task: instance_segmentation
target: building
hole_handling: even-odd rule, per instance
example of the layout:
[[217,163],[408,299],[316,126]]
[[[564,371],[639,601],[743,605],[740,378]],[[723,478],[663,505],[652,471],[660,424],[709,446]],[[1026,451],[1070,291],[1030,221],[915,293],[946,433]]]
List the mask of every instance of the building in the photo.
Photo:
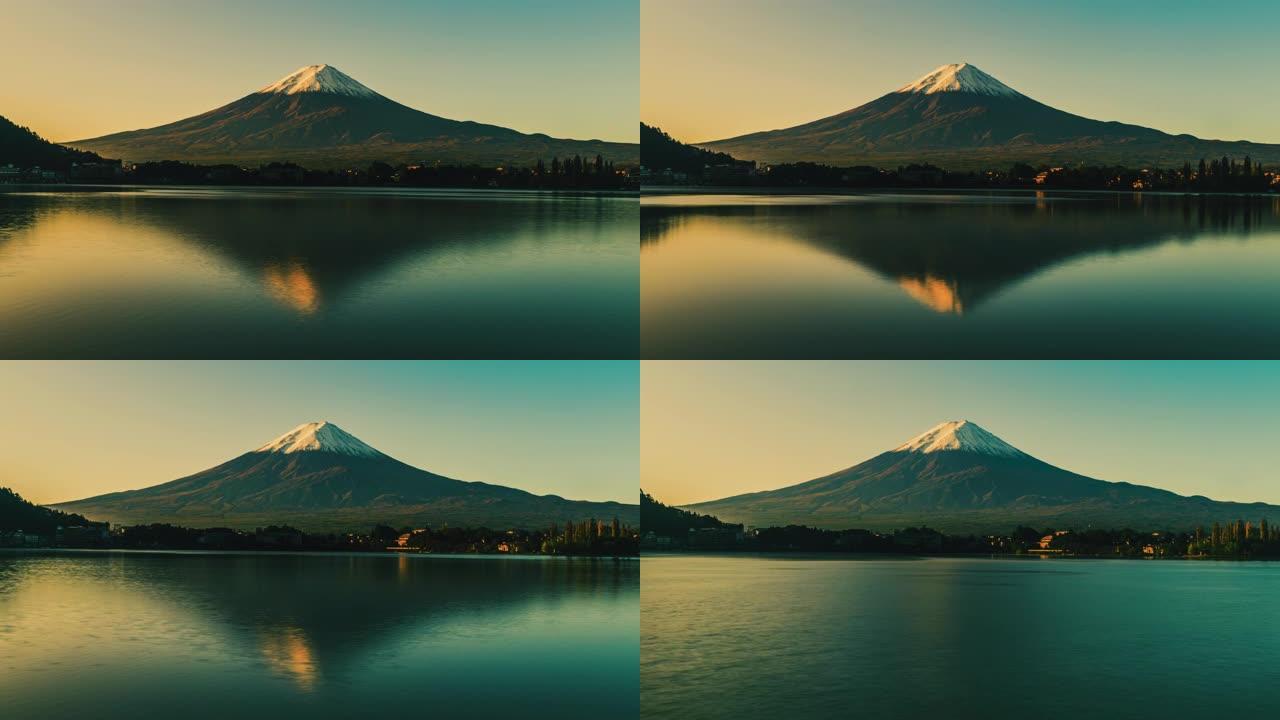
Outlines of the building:
[[1035,184],[1040,185],[1053,184],[1049,181],[1055,176],[1061,174],[1065,169],[1061,167],[1055,167],[1039,173],[1035,176],[1034,180]]

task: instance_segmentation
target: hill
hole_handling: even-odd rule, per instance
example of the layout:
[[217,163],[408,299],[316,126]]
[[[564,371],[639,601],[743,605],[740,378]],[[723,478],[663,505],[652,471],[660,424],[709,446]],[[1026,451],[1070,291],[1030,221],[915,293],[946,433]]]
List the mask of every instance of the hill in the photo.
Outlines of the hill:
[[23,169],[27,169],[38,166],[44,169],[66,171],[75,163],[101,162],[102,158],[94,153],[65,147],[46,140],[28,128],[16,124],[0,115],[0,165],[11,164]]
[[8,531],[21,530],[29,533],[42,534],[53,534],[57,527],[83,526],[89,523],[82,515],[62,512],[30,503],[10,488],[0,487],[0,531]]

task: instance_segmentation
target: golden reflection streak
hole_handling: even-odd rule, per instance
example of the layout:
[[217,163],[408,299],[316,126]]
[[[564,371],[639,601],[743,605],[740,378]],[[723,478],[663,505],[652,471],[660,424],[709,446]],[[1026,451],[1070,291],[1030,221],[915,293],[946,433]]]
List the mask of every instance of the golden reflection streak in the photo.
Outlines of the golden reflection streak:
[[926,275],[924,278],[903,277],[898,279],[897,283],[901,289],[914,299],[935,311],[941,313],[963,314],[964,307],[955,284],[942,279]]
[[300,628],[286,627],[262,636],[261,651],[269,668],[293,680],[300,690],[309,692],[315,688],[318,673],[314,654],[305,636]]
[[264,284],[269,294],[277,300],[305,314],[312,314],[320,308],[320,292],[303,264],[295,260],[285,265],[268,265],[264,272]]

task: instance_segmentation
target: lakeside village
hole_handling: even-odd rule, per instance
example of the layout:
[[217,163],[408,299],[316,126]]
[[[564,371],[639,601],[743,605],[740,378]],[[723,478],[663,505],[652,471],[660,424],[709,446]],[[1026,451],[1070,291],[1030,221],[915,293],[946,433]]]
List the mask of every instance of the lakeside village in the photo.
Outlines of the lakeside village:
[[1042,529],[1020,526],[1007,535],[950,535],[925,527],[907,528],[888,532],[854,529],[838,531],[799,526],[751,528],[665,505],[642,493],[640,550],[644,552],[774,552],[928,555],[965,555],[1172,559],[1280,559],[1280,526],[1263,519],[1257,522],[1238,520],[1184,532],[1088,529],[1083,531]]
[[413,553],[552,555],[621,557],[638,555],[638,531],[614,519],[610,522],[591,520],[554,525],[544,530],[461,528],[447,526],[397,529],[384,525],[375,526],[369,533],[307,533],[289,526],[269,526],[250,531],[222,528],[195,529],[165,524],[156,524],[112,527],[109,523],[84,522],[76,525],[59,525],[39,531],[0,528],[0,548],[41,548],[250,551],[255,550],[396,552]]
[[610,190],[639,190],[639,180],[629,168],[619,168],[598,154],[593,159],[580,156],[551,159],[550,164],[540,160],[532,167],[486,167],[478,165],[457,166],[425,161],[396,165],[376,161],[366,167],[335,170],[311,170],[296,164],[274,162],[254,168],[231,164],[201,165],[172,161],[136,163],[102,158],[71,163],[63,167],[20,166],[12,163],[0,164],[0,184],[272,185],[289,186],[382,186],[523,189]]

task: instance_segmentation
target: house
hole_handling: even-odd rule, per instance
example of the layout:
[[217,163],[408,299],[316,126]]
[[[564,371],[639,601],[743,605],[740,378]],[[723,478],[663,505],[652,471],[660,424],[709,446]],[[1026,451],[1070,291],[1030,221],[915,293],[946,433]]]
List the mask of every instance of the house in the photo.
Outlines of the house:
[[1065,168],[1059,167],[1055,167],[1039,173],[1035,176],[1034,180],[1035,184],[1040,185],[1050,184],[1050,180],[1055,176],[1063,172]]

